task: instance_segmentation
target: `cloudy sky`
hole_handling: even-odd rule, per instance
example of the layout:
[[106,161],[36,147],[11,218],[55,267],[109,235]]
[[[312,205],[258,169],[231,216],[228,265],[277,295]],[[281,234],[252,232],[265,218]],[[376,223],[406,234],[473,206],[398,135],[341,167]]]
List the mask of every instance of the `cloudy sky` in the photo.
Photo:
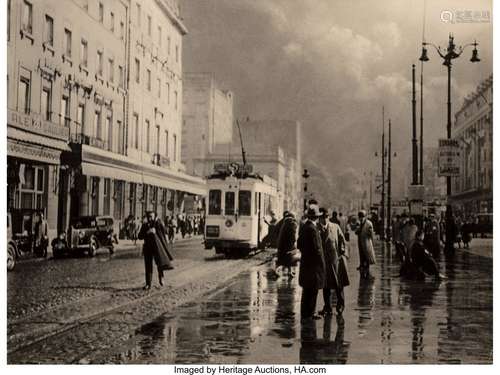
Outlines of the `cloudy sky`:
[[[184,71],[213,71],[221,87],[235,92],[235,113],[237,117],[288,119],[297,119],[303,124],[305,158],[327,165],[333,175],[348,168],[358,171],[379,170],[379,162],[372,156],[380,145],[381,123],[381,108],[385,105],[386,119],[391,118],[393,126],[394,148],[398,154],[395,163],[395,174],[400,176],[407,165],[411,144],[411,63],[417,64],[417,79],[420,71],[419,60],[425,15],[425,40],[442,46],[446,45],[449,32],[453,33],[458,46],[478,40],[481,63],[470,64],[471,49],[466,50],[461,58],[455,61],[452,73],[453,111],[458,110],[465,96],[492,72],[492,25],[485,12],[492,18],[491,1],[466,0],[378,0],[182,0],[182,14],[189,31],[184,40]],[[434,50],[429,50],[430,61],[424,67],[424,102],[425,144],[436,147],[438,138],[445,135],[446,113],[446,70]],[[473,23],[460,22],[459,16],[472,16]],[[455,18],[449,23],[450,14]]]

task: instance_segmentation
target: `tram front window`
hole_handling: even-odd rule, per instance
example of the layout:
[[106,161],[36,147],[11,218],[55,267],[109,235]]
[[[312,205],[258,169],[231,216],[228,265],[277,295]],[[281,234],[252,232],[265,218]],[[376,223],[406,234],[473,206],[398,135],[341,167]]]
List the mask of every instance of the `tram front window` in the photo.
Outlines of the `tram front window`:
[[251,214],[251,191],[242,190],[240,191],[239,192],[238,198],[239,204],[239,215],[242,216],[250,216]]
[[210,190],[209,193],[209,207],[208,214],[211,215],[220,215],[221,213],[221,191],[219,190]]
[[235,211],[235,194],[236,193],[229,191],[225,193],[225,215],[234,215]]

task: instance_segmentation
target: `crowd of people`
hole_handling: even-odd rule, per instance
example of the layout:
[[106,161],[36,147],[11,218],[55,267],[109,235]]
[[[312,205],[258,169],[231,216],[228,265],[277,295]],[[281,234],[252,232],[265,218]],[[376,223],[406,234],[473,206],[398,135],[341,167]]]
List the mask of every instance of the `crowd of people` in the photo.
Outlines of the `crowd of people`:
[[[164,220],[165,232],[167,240],[171,243],[175,242],[176,236],[180,235],[182,238],[191,237],[197,235],[202,235],[204,232],[204,217],[201,215],[194,215],[178,214],[176,215],[167,215]],[[136,243],[143,222],[147,215],[142,218],[131,215],[125,220],[124,228],[125,228],[124,234],[126,239],[132,240]]]
[[[285,211],[282,218],[278,221],[275,214],[271,213],[271,220],[265,222],[269,225],[268,234],[265,239],[266,243],[271,246],[275,243],[277,250],[275,276],[283,275],[293,279],[295,275],[294,269],[300,260],[299,271],[299,284],[302,288],[301,307],[301,320],[314,320],[323,317],[332,316],[334,306],[338,316],[342,315],[345,307],[344,294],[344,288],[349,285],[349,279],[346,262],[349,255],[348,236],[349,231],[347,220],[340,214],[332,212],[331,217],[325,208],[319,207],[317,201],[309,200],[307,209],[301,218],[297,219],[292,212]],[[320,290],[322,290],[323,298],[323,308],[316,313],[316,300]],[[360,251],[364,251],[364,247],[360,247]],[[369,259],[368,264],[373,263]]]

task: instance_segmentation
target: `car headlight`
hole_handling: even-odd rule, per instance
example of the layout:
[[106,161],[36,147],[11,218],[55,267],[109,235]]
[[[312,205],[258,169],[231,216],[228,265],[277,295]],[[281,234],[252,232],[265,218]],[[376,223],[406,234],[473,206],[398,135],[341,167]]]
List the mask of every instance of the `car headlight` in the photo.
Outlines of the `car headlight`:
[[80,239],[83,239],[85,235],[86,234],[82,231],[79,231],[79,234],[78,235]]

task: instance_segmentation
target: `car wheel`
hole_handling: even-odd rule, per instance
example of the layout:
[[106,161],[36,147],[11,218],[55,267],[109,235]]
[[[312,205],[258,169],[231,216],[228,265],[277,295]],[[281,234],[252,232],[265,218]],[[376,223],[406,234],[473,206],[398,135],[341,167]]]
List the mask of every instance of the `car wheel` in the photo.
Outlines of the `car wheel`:
[[91,238],[89,245],[88,254],[90,257],[94,257],[97,249],[97,243],[95,239],[96,238]]
[[16,253],[15,249],[13,245],[9,244],[8,246],[7,263],[7,271],[11,271],[15,268],[16,262]]

